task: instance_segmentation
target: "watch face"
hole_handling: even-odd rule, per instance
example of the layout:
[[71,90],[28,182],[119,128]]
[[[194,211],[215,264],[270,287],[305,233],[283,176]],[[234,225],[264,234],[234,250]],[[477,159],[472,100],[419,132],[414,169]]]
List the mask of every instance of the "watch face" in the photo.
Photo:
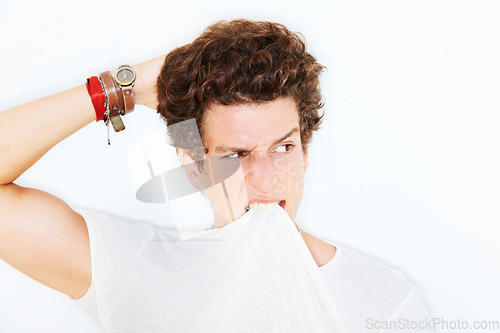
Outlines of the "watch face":
[[131,69],[127,67],[123,68],[121,68],[117,71],[116,76],[116,80],[118,84],[123,85],[129,85],[134,82],[135,78],[135,72]]

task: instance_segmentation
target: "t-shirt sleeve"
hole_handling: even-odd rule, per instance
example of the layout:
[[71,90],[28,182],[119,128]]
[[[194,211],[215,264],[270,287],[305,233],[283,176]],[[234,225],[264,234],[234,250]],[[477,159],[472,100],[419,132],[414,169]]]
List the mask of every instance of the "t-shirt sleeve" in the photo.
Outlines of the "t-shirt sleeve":
[[155,231],[153,227],[144,223],[135,223],[119,218],[93,212],[79,210],[78,212],[85,220],[88,230],[90,245],[92,281],[87,293],[81,298],[74,301],[80,306],[97,322],[100,323],[110,316],[112,310],[120,298],[120,294],[124,287],[138,257],[145,246],[154,236]]
[[419,289],[414,285],[408,295],[395,310],[388,320],[391,323],[395,323],[395,329],[385,330],[381,332],[435,332],[432,328],[432,320]]
[[[419,332],[418,330],[406,329],[400,330],[401,325],[399,321],[407,320],[412,322],[424,320],[429,317],[425,304],[417,287],[407,279],[402,273],[366,256],[342,247],[337,247],[337,253],[334,258],[320,269],[332,293],[332,297],[336,300],[347,327],[351,332],[382,332],[385,327],[392,327],[385,332]],[[422,332],[432,332],[423,330]]]

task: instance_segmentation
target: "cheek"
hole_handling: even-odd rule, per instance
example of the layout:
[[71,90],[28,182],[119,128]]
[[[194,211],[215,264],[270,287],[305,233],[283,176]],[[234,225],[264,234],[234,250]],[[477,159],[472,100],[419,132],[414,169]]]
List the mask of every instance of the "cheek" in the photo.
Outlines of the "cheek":
[[233,175],[225,180],[226,189],[227,189],[229,195],[233,197],[238,197],[245,196],[246,198],[245,181],[245,174],[243,168],[240,167]]
[[281,192],[288,193],[297,193],[301,195],[303,191],[304,187],[304,181],[305,167],[303,159],[293,159],[292,161],[282,162],[277,164],[276,173],[279,180],[280,188]]
[[301,152],[297,151],[276,161],[276,172],[278,177],[289,178],[298,178],[303,177],[306,169],[306,165],[305,161],[304,156]]

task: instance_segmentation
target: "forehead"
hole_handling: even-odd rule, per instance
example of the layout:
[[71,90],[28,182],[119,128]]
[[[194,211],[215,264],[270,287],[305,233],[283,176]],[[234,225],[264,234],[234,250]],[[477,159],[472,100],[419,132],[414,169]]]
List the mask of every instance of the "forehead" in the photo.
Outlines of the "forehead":
[[299,119],[298,110],[295,101],[291,98],[281,98],[270,102],[260,103],[251,103],[227,106],[221,105],[213,105],[206,111],[204,121],[204,144],[208,148],[224,144],[253,147],[266,145],[288,133],[293,129],[299,127]]

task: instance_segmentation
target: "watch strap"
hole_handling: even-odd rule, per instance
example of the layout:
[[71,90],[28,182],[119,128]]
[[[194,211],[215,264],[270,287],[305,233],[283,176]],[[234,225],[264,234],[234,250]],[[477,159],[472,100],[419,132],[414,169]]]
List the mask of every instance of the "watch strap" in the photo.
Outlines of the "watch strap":
[[127,86],[123,86],[121,87],[121,91],[123,95],[124,109],[126,114],[133,111],[135,106],[135,100],[133,92],[133,88],[132,84]]

